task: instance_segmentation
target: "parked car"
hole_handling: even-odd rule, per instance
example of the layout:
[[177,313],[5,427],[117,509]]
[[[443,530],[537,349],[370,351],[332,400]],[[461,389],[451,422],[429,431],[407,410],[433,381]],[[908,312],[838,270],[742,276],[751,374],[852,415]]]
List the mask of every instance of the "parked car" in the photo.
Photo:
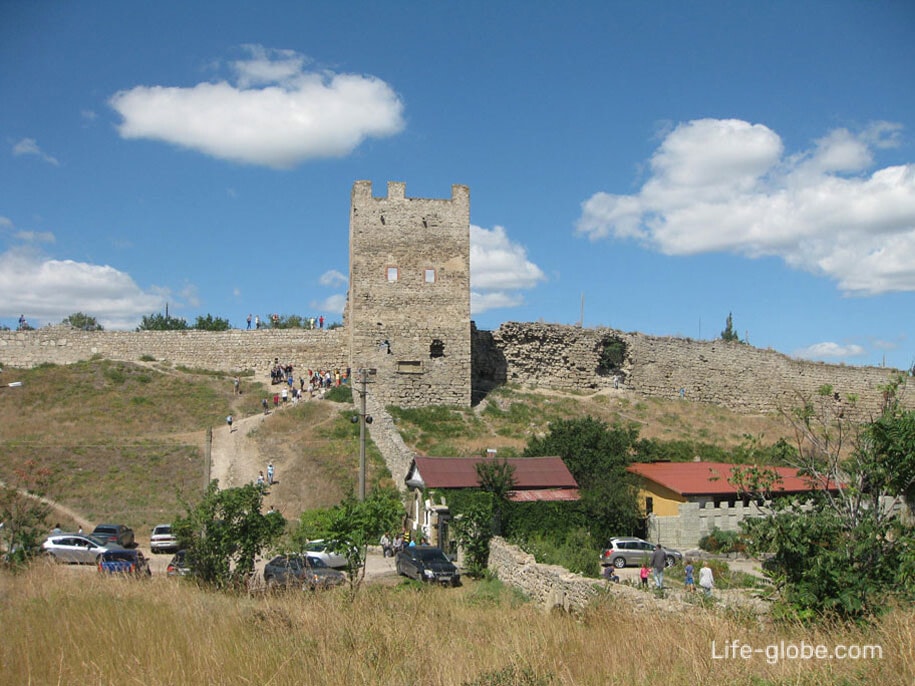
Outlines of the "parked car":
[[307,589],[329,588],[344,583],[346,578],[343,573],[327,566],[320,558],[303,555],[278,555],[269,561],[264,567],[264,578],[268,587],[300,585]]
[[138,577],[151,577],[151,571],[148,561],[140,550],[133,549],[120,549],[118,550],[108,550],[100,555],[97,565],[98,571],[103,574],[128,574]]
[[[601,553],[600,562],[603,567],[612,565],[617,568],[621,568],[631,565],[639,565],[644,561],[650,561],[656,545],[638,537],[619,537],[610,539],[607,546]],[[663,547],[666,557],[666,566],[669,567],[682,560],[683,556],[681,552],[674,549]]]
[[177,552],[179,545],[178,541],[172,532],[170,524],[160,524],[153,528],[150,539],[150,549],[153,554],[158,553]]
[[96,564],[100,556],[111,549],[120,547],[116,545],[110,545],[103,541],[90,536],[78,534],[63,533],[49,536],[42,544],[42,549],[44,553],[52,556],[55,560],[66,563],[85,564]]
[[434,582],[456,586],[460,584],[460,574],[457,568],[439,547],[422,546],[407,547],[398,552],[395,559],[395,566],[398,574],[422,581]]
[[96,538],[108,543],[115,543],[125,548],[135,547],[135,539],[133,530],[125,525],[121,524],[99,524],[93,531],[91,535]]
[[348,562],[345,555],[338,551],[335,542],[327,541],[323,539],[319,539],[308,542],[305,546],[303,551],[306,556],[313,558],[320,559],[327,566],[334,569],[342,569],[348,567]]
[[179,550],[171,559],[168,564],[166,570],[166,575],[169,577],[186,576],[193,575],[193,560],[189,555],[187,550]]

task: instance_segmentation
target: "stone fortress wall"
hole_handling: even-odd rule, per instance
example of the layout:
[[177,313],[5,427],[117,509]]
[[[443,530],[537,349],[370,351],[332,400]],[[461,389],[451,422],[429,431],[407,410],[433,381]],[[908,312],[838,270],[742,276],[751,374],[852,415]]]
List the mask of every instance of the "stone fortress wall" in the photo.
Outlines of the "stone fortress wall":
[[351,193],[349,290],[344,320],[348,332],[352,368],[374,369],[375,392],[387,403],[409,408],[433,404],[468,406],[470,402],[471,343],[470,298],[470,198],[467,186],[453,185],[450,199],[407,198],[404,182],[388,182],[386,197],[374,197],[371,181],[356,181]]
[[[645,397],[676,399],[683,388],[683,399],[723,406],[740,413],[763,414],[798,405],[801,397],[812,398],[823,385],[831,385],[842,401],[851,393],[857,396],[857,412],[864,418],[878,414],[883,400],[883,387],[899,370],[889,368],[838,365],[798,360],[778,352],[720,340],[704,341],[630,333],[609,329],[547,324],[504,323],[494,332],[474,331],[474,387],[481,393],[500,383],[515,383],[527,386],[569,390],[590,391],[619,387]],[[610,373],[601,376],[597,371],[604,343],[608,338],[621,340],[625,345],[625,356],[620,365]],[[915,406],[915,398],[910,396],[903,399],[909,406]]]
[[[827,383],[843,396],[857,393],[860,412],[876,413],[882,400],[881,387],[898,371],[891,368],[843,366],[797,360],[774,351],[720,341],[702,341],[572,326],[513,322],[504,324],[494,331],[472,331],[473,388],[476,400],[501,382],[572,391],[591,391],[613,388],[615,374],[620,388],[646,398],[677,398],[682,387],[685,400],[720,405],[741,413],[767,413],[797,405],[798,394],[811,395]],[[0,331],[0,365],[27,368],[46,363],[67,364],[96,357],[136,362],[146,355],[178,365],[236,373],[252,369],[259,378],[267,379],[275,357],[300,369],[345,369],[349,364],[349,339],[345,328],[326,330],[269,329],[216,332],[195,331],[87,332],[55,325],[28,332]],[[597,371],[603,341],[607,336],[617,337],[627,344],[627,354],[618,371],[602,377]],[[377,380],[369,389],[374,394],[380,384]],[[908,406],[913,404],[911,396],[905,396]],[[422,394],[413,400],[424,401]]]
[[53,326],[25,332],[0,331],[0,365],[24,368],[29,368],[43,364],[70,364],[96,357],[121,361],[136,362],[147,356],[176,365],[235,373],[253,370],[258,378],[267,380],[276,357],[282,363],[293,363],[296,369],[345,369],[348,363],[346,342],[343,329],[321,330],[269,329],[217,332],[197,331],[85,332],[65,326]]

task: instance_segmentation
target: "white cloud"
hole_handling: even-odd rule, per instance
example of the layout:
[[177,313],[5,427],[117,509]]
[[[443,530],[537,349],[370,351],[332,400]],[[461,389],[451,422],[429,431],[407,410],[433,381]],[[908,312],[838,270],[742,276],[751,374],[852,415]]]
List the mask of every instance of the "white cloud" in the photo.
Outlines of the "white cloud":
[[81,312],[94,316],[106,329],[134,329],[143,316],[163,309],[168,297],[167,292],[146,292],[139,288],[130,276],[109,266],[102,266],[68,260],[49,259],[30,249],[18,249],[0,253],[0,316],[17,317],[23,312],[31,323],[58,323],[72,313]]
[[346,156],[367,138],[393,136],[404,129],[403,104],[388,83],[371,76],[306,70],[306,58],[291,51],[271,51],[259,46],[244,46],[250,57],[230,64],[235,73],[234,82],[200,83],[193,87],[139,86],[116,93],[108,102],[123,118],[118,130],[122,137],[156,139],[198,151],[217,158],[278,168],[290,168],[308,159]]
[[337,270],[329,270],[321,275],[319,278],[320,285],[332,287],[345,286],[348,282],[348,277]]
[[491,309],[517,306],[523,302],[523,298],[517,291],[532,288],[546,279],[542,270],[527,258],[525,247],[511,241],[503,227],[495,226],[491,231],[471,224],[470,231],[471,313],[478,314]]
[[819,360],[824,359],[837,359],[851,357],[859,357],[865,355],[866,351],[862,346],[855,344],[842,345],[834,342],[820,342],[801,349],[794,352],[794,356],[803,359]]
[[901,126],[877,121],[858,134],[840,128],[815,141],[811,149],[786,156],[780,136],[765,126],[742,121],[704,119],[681,124],[667,134],[650,161],[651,174],[638,193],[631,195],[598,193],[583,202],[577,232],[594,240],[602,238],[635,239],[664,254],[679,255],[725,251],[752,257],[778,256],[792,267],[831,277],[845,293],[864,294],[915,290],[915,164],[884,167],[868,173],[874,163],[874,150],[898,146]]
[[54,243],[56,239],[55,235],[51,232],[41,232],[21,230],[16,232],[12,235],[15,239],[28,243]]
[[332,316],[342,316],[347,298],[346,294],[336,294],[319,301],[313,301],[309,304],[315,311],[315,317],[325,312],[325,320],[327,320]]
[[32,138],[24,138],[13,144],[11,153],[15,156],[29,155],[36,156],[48,163],[54,166],[59,166],[59,161],[55,158],[43,152],[38,145],[36,140]]

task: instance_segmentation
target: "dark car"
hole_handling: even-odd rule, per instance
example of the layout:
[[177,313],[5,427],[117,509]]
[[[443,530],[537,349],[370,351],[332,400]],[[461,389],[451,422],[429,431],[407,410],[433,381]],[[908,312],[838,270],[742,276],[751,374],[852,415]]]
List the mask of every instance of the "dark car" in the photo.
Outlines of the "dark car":
[[395,566],[398,574],[422,581],[434,582],[456,586],[460,584],[460,574],[457,567],[452,563],[440,548],[428,546],[408,546],[397,553],[395,560]]
[[343,584],[346,577],[342,572],[328,567],[320,558],[298,555],[278,555],[269,561],[264,567],[264,578],[268,587],[284,586],[288,587],[301,585],[307,589],[327,588]]
[[99,524],[92,532],[92,537],[109,543],[114,543],[125,548],[135,547],[134,531],[125,525],[121,524]]
[[[601,565],[606,567],[612,565],[617,568],[622,568],[628,565],[636,565],[650,561],[656,545],[642,539],[634,537],[618,537],[610,539],[607,546],[602,552],[600,558]],[[670,567],[683,559],[683,555],[680,551],[669,548],[663,548],[666,556],[666,566]]]
[[122,549],[120,550],[108,550],[100,555],[97,566],[99,572],[103,574],[128,574],[138,577],[151,577],[151,571],[147,560],[141,551],[133,549]]
[[171,559],[168,564],[166,570],[167,577],[189,576],[194,574],[193,561],[187,550],[179,550]]

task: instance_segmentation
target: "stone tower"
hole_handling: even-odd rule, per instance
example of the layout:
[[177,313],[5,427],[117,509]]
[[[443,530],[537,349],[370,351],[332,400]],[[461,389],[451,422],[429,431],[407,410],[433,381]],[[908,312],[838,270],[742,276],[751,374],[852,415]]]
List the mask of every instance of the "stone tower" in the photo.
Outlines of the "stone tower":
[[363,368],[376,370],[371,391],[380,402],[406,407],[419,407],[432,404],[470,406],[471,400],[470,252],[469,233],[469,188],[453,184],[451,199],[405,198],[405,182],[388,182],[387,197],[373,198],[371,181],[356,181],[351,195],[349,292],[344,321],[348,335],[352,371]]

